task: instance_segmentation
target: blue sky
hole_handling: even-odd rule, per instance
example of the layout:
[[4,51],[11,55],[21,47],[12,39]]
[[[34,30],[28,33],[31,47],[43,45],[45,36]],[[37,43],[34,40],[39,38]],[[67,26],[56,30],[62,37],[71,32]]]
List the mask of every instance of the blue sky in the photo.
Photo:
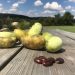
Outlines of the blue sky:
[[70,11],[75,17],[75,0],[0,0],[0,13],[9,13],[18,14],[25,15],[33,17],[40,16],[53,16],[57,13],[60,13],[62,16],[66,11]]

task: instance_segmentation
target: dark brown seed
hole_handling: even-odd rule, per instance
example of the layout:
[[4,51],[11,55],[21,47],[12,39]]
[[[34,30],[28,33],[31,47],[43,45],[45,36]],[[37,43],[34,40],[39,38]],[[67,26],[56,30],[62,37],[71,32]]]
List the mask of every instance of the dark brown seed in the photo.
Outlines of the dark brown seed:
[[43,56],[39,56],[38,59],[42,60],[42,62],[46,60],[47,58]]
[[46,60],[43,62],[43,66],[48,67],[53,65],[53,62],[51,61]]
[[56,63],[59,64],[63,64],[64,63],[64,59],[62,58],[56,58]]
[[37,64],[42,64],[42,60],[38,59],[38,58],[37,56],[34,60],[34,62],[39,63]]
[[54,63],[55,63],[55,59],[52,57],[46,59],[48,59],[48,60],[53,62]]

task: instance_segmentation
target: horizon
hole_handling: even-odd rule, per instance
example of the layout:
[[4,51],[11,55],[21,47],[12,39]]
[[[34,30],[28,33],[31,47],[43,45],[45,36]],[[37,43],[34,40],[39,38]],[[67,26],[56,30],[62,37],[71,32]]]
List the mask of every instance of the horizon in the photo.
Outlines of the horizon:
[[0,0],[0,13],[16,14],[32,17],[53,17],[55,14],[60,13],[62,15],[67,11],[68,11],[73,15],[75,16],[75,0],[30,0],[32,1],[26,0]]

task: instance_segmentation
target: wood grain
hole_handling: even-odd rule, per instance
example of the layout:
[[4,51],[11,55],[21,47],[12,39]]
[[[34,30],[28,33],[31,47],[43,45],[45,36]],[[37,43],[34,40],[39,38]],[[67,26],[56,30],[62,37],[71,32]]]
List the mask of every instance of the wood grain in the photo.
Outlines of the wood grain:
[[5,49],[0,49],[0,70],[13,58],[20,50],[20,49],[22,46],[22,45],[17,47]]

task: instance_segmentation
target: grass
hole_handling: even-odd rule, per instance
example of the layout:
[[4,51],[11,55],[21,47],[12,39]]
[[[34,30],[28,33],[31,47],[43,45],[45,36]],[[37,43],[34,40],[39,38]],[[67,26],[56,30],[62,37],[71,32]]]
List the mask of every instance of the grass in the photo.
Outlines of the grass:
[[59,29],[71,32],[75,32],[75,26],[45,26],[46,30],[48,30]]

